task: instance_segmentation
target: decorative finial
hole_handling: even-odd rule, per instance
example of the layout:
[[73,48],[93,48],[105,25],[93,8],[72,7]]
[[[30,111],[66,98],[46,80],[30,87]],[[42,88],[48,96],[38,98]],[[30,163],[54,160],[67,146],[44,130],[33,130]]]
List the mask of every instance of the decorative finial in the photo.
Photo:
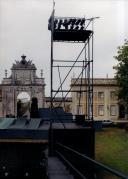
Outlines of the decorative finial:
[[24,66],[26,63],[26,56],[24,54],[20,57],[22,58],[21,62]]
[[41,68],[41,78],[43,78],[43,70]]
[[25,60],[26,56],[24,54],[21,56],[22,60]]
[[5,78],[7,78],[7,70],[5,70]]

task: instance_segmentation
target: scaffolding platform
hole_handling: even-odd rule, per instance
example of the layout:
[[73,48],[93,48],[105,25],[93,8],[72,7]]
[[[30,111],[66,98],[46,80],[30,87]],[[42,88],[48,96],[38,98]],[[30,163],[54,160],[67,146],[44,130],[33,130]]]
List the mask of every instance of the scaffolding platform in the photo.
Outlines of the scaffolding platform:
[[53,40],[55,41],[59,41],[57,42],[62,41],[67,41],[80,42],[84,42],[88,39],[89,39],[90,36],[93,32],[90,30],[66,30],[62,29],[64,30],[54,30],[53,35]]

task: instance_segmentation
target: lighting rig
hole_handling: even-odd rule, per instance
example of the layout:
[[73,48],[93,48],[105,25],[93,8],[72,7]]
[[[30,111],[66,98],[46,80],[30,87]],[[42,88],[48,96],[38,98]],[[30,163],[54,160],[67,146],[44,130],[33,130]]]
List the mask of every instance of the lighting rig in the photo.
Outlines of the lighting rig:
[[86,19],[84,18],[68,17],[55,17],[51,16],[49,19],[48,30],[54,31],[53,32],[53,40],[56,41],[73,41],[84,42],[86,41],[88,37],[92,32],[91,30],[87,30],[86,27],[86,23],[85,25]]
[[[60,18],[62,19],[58,18],[54,18],[54,30],[63,30],[61,29],[65,30],[63,29],[68,30],[84,30],[85,18]],[[49,30],[53,29],[51,27],[52,22],[52,18],[50,18],[49,21],[49,26],[48,30]]]

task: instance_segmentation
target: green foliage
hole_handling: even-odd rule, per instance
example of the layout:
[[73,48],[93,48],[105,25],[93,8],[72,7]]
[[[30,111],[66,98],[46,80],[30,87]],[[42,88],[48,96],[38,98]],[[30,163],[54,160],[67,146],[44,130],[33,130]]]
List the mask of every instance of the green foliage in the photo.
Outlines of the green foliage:
[[123,103],[125,106],[126,111],[128,114],[128,40],[125,40],[125,42],[123,46],[119,47],[118,46],[117,56],[115,56],[115,58],[118,62],[118,64],[117,65],[113,67],[116,71],[115,79],[117,80],[117,84],[119,85],[118,96],[119,99],[121,103]]
[[22,104],[21,100],[18,100],[17,105],[17,117],[22,117],[22,113],[21,110]]

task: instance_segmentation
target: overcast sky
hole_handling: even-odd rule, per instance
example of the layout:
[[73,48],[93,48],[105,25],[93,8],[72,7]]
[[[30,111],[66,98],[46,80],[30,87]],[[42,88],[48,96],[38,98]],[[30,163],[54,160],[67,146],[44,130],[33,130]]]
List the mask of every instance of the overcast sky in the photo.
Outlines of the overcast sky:
[[[40,77],[40,70],[43,69],[44,73],[45,81],[47,85],[46,89],[49,91],[50,75],[50,32],[47,28],[48,23],[48,19],[51,14],[52,8],[52,0],[0,0],[0,82],[4,76],[4,70],[8,68],[8,74],[10,74],[10,69],[15,60],[20,60],[22,54],[26,55],[28,60],[33,60],[33,62],[36,66],[38,70],[37,73]],[[124,43],[124,39],[128,39],[128,10],[128,4],[127,0],[56,0],[55,11],[55,16],[69,16],[86,17],[86,18],[98,16],[101,18],[95,21],[94,28],[94,77],[106,77],[107,73],[109,77],[114,77],[114,72],[112,66],[117,62],[113,57],[117,51],[117,47]],[[77,50],[75,50],[76,46],[71,45],[67,44],[66,46],[59,50],[57,46],[58,58],[62,55],[68,54],[70,58],[70,51],[72,50],[75,52],[71,55],[75,57],[77,56]]]

